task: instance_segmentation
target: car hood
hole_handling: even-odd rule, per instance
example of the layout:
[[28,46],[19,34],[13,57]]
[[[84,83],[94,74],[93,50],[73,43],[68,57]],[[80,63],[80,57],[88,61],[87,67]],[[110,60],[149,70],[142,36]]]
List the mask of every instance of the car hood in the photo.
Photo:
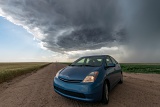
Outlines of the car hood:
[[61,78],[67,80],[84,80],[85,77],[89,74],[94,71],[96,71],[101,67],[93,67],[79,66],[69,66],[65,68],[59,73],[59,78]]

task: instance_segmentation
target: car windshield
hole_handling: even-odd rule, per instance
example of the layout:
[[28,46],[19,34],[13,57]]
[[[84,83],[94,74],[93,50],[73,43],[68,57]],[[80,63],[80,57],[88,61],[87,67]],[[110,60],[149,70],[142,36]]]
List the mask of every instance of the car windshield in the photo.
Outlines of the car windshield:
[[97,66],[101,66],[103,61],[103,57],[98,56],[100,57],[94,56],[90,57],[84,57],[77,60],[70,65],[71,66],[89,66],[93,67]]

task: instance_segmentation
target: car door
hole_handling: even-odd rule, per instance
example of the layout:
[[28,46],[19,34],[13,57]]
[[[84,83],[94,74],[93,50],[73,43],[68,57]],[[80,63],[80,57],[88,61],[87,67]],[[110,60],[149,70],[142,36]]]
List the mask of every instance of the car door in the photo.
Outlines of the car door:
[[[110,68],[106,67],[108,68],[105,70],[107,70],[108,78],[110,82],[111,88],[113,87],[116,81],[115,67],[108,67]],[[111,63],[112,63],[112,61],[108,55],[105,60],[106,66]]]
[[115,69],[114,73],[115,71],[115,82],[118,82],[120,80],[121,76],[121,68],[119,63],[112,57],[110,57],[112,61],[115,65],[114,69]]

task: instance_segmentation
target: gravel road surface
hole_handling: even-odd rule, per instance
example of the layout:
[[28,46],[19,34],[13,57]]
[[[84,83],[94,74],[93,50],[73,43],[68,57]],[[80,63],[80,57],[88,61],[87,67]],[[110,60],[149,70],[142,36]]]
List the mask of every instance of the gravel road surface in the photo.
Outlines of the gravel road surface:
[[62,68],[66,66],[67,65],[59,64],[51,64],[46,67],[41,69],[35,73],[33,73],[21,76],[12,80],[13,81],[2,83],[4,84],[0,84],[0,107],[87,107],[139,107],[160,107],[160,75],[158,74],[138,74],[124,73],[124,83],[122,84],[118,84],[110,93],[110,101],[108,105],[105,105],[99,102],[93,103],[83,102],[65,98],[59,95],[53,91],[53,79],[57,71]]

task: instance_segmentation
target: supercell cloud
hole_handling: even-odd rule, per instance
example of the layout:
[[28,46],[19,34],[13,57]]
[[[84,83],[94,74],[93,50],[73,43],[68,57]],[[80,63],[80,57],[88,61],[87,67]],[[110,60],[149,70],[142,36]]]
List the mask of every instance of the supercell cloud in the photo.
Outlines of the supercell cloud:
[[78,50],[93,49],[97,49],[106,46],[115,41],[121,42],[125,35],[116,35],[115,32],[121,32],[121,29],[117,29],[120,23],[119,7],[117,2],[112,0],[78,0],[80,1],[74,0],[8,0],[6,1],[1,1],[0,4],[3,13],[2,16],[7,17],[11,17],[13,22],[20,25],[24,26],[39,39],[43,42],[44,46],[49,49],[55,51],[69,51]]
[[[157,59],[156,57],[160,56],[160,55],[156,53],[160,53],[159,47],[160,45],[159,41],[160,39],[160,1],[143,0],[139,1],[140,0],[0,0],[0,15],[4,17],[8,20],[18,25],[22,26],[35,36],[37,39],[41,41],[44,47],[55,52],[65,53],[71,56],[69,57],[82,56],[78,54],[74,55],[73,54],[75,51],[80,52],[84,55],[84,53],[89,54],[113,53],[115,51],[117,56],[119,57],[123,56],[123,60],[125,54],[126,58],[124,61],[132,61],[133,58],[135,62],[142,58],[141,61],[147,61],[151,59],[143,60],[152,54],[155,53],[155,60],[160,62],[160,59]],[[115,46],[116,51],[112,50]],[[85,50],[91,50],[86,52]],[[138,54],[140,57],[137,57]]]

